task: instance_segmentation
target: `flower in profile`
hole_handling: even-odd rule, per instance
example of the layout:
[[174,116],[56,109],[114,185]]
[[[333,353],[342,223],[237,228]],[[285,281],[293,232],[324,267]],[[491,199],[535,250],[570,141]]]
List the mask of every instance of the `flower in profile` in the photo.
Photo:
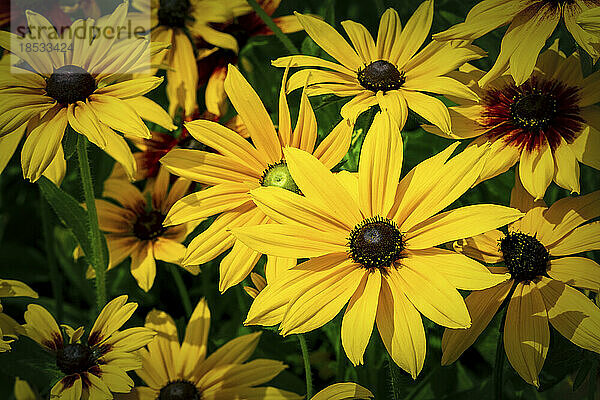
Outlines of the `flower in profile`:
[[205,300],[201,299],[194,311],[187,326],[183,341],[180,345],[176,324],[173,319],[165,312],[154,310],[147,315],[145,326],[158,332],[157,338],[141,351],[142,368],[135,372],[148,386],[138,386],[133,389],[131,397],[140,400],[189,400],[212,399],[263,399],[300,400],[303,396],[272,387],[256,387],[271,380],[287,367],[283,362],[266,359],[258,359],[246,362],[258,344],[260,332],[240,336],[226,343],[207,357],[207,346],[210,323],[210,311]]
[[350,382],[339,383],[333,384],[315,394],[310,400],[351,400],[355,399],[368,400],[374,398],[373,394],[367,389],[357,384]]
[[[199,221],[163,227],[163,222],[171,206],[187,194],[191,181],[182,178],[175,181],[169,190],[170,175],[165,168],[161,168],[156,178],[148,182],[144,195],[133,183],[120,179],[108,179],[104,184],[103,196],[115,200],[119,205],[100,199],[96,200],[96,204],[100,229],[104,231],[109,252],[109,269],[114,268],[127,258],[131,256],[131,272],[140,287],[145,291],[149,291],[153,285],[156,274],[156,259],[171,263],[180,264],[186,250],[181,243],[196,226]],[[88,278],[96,276],[90,266],[87,273]],[[187,270],[195,274],[199,272],[198,268],[188,267]]]
[[[10,351],[10,343],[14,341],[19,334],[23,334],[21,327],[18,322],[3,312],[2,306],[0,303],[0,352]],[[0,279],[0,298],[7,297],[25,297],[38,298],[38,294],[27,285],[21,281]]]
[[144,327],[136,327],[119,331],[120,327],[129,319],[137,307],[137,303],[127,303],[127,296],[123,295],[109,302],[103,309],[92,327],[86,340],[81,340],[84,332],[83,326],[75,330],[63,324],[65,336],[52,316],[46,309],[36,304],[29,305],[24,317],[26,322],[24,326],[27,335],[56,357],[56,367],[65,375],[54,386],[51,391],[51,398],[68,399],[113,399],[112,393],[128,393],[134,385],[133,380],[127,375],[127,371],[141,368],[141,360],[136,351],[151,342],[156,334],[152,329]]
[[[268,218],[253,202],[248,191],[263,186],[276,186],[295,193],[299,190],[289,172],[282,148],[288,146],[299,148],[312,153],[329,169],[338,164],[349,149],[353,125],[342,120],[320,144],[316,146],[318,134],[316,119],[306,93],[302,96],[297,124],[292,132],[290,114],[284,88],[286,78],[284,74],[279,100],[279,128],[277,133],[266,109],[258,96],[236,67],[230,65],[225,84],[225,89],[230,100],[250,134],[252,144],[233,131],[213,121],[198,120],[186,124],[186,128],[197,141],[215,150],[218,154],[198,150],[174,149],[161,159],[161,163],[173,174],[210,186],[206,189],[191,194],[178,201],[171,209],[165,219],[165,226],[184,223],[220,214],[210,227],[193,239],[188,246],[183,265],[196,265],[208,262],[232,247],[232,251],[221,260],[219,290],[222,292],[242,281],[254,267],[261,255],[233,237],[229,229],[235,227],[270,223]],[[268,257],[267,268],[278,268],[279,263],[289,268],[296,263],[293,257]]]
[[480,179],[488,179],[506,171],[518,162],[518,173],[525,189],[537,199],[542,198],[552,180],[560,186],[573,192],[579,193],[579,162],[600,170],[600,153],[597,148],[600,141],[600,108],[594,104],[600,102],[600,93],[595,88],[600,82],[600,71],[583,79],[578,53],[573,53],[568,57],[558,49],[558,40],[538,60],[536,69],[528,80],[518,86],[510,76],[503,76],[493,80],[485,89],[478,88],[476,82],[484,75],[483,71],[470,66],[455,74],[458,79],[470,84],[482,100],[478,103],[456,100],[459,105],[449,108],[452,121],[453,130],[451,135],[446,135],[435,126],[423,126],[426,130],[446,137],[463,139],[477,137],[472,146],[490,145],[488,161]]
[[585,223],[600,216],[600,191],[577,197],[568,197],[555,202],[549,209],[542,200],[536,200],[524,190],[517,176],[516,183],[511,194],[511,205],[526,213],[522,218],[508,225],[508,233],[494,230],[454,243],[454,249],[461,253],[487,263],[503,262],[504,266],[489,267],[496,274],[510,273],[512,279],[485,290],[472,292],[466,300],[473,322],[471,328],[466,330],[446,329],[442,342],[442,364],[451,364],[471,345],[484,330],[505,300],[509,296],[504,326],[504,346],[508,360],[521,377],[530,384],[539,386],[538,376],[547,355],[550,339],[549,323],[563,336],[581,348],[600,353],[600,310],[589,298],[574,287],[596,291],[600,290],[600,265],[590,259],[574,255],[588,251],[600,249],[600,222]]
[[[215,118],[219,118],[227,112],[227,98],[224,89],[224,81],[226,76],[228,64],[238,64],[238,54],[230,49],[214,47],[211,43],[201,40],[195,45],[199,48],[198,63],[199,85],[206,83],[205,94],[205,103],[207,111]],[[239,49],[242,49],[251,38],[256,36],[273,35],[272,31],[254,11],[237,17],[232,23],[218,24],[212,24],[213,28],[225,34],[229,34],[236,39]],[[287,15],[272,18],[274,23],[278,26],[283,33],[293,33],[303,29],[294,15]],[[257,2],[267,15],[272,16],[280,5],[281,0],[258,0]]]
[[[51,45],[61,51],[27,51],[27,46],[37,44],[40,39],[22,37],[0,30],[0,46],[8,50],[20,59],[20,64],[11,66],[9,75],[4,75],[0,81],[0,138],[6,139],[10,136],[15,148],[26,129],[30,130],[21,152],[21,161],[24,177],[35,182],[49,166],[62,149],[61,141],[68,125],[76,132],[83,135],[123,165],[130,177],[135,175],[135,162],[127,144],[115,130],[127,135],[142,137],[151,136],[141,117],[153,121],[156,115],[166,114],[159,105],[141,96],[159,85],[163,78],[154,77],[132,78],[131,73],[150,67],[144,54],[158,51],[165,46],[152,45],[144,38],[118,40],[118,35],[99,35],[92,40],[73,33],[78,29],[89,27],[90,21],[77,20],[60,36],[46,18],[33,12],[27,12],[28,25],[43,36],[41,40],[45,46]],[[126,18],[127,2],[118,6],[105,22],[114,26],[122,26]],[[171,122],[166,128],[174,129]]]
[[363,112],[377,104],[395,116],[401,128],[405,125],[409,108],[446,132],[450,132],[450,120],[446,106],[438,99],[425,93],[431,93],[456,96],[477,101],[477,96],[463,84],[444,75],[469,61],[483,57],[484,53],[476,45],[456,48],[444,43],[432,42],[416,53],[428,35],[433,19],[433,0],[422,2],[403,29],[396,10],[389,9],[382,15],[376,44],[364,25],[350,21],[341,22],[354,48],[332,27],[325,22],[313,17],[295,13],[307,33],[320,47],[341,64],[335,63],[314,57],[302,55],[282,57],[274,61],[273,65],[280,67],[319,67],[327,70],[310,68],[297,72],[290,77],[287,90],[291,91],[304,85],[308,81],[307,95],[333,94],[342,97],[354,97],[342,107],[341,115],[354,121]]
[[600,57],[600,52],[596,47],[600,42],[600,38],[583,30],[576,22],[579,15],[588,9],[600,6],[600,1],[596,0],[508,0],[484,0],[471,9],[464,22],[456,25],[445,31],[433,35],[434,40],[443,41],[454,40],[470,42],[499,27],[510,24],[501,42],[500,53],[490,71],[480,78],[479,83],[483,88],[491,81],[508,71],[513,78],[517,86],[521,86],[529,77],[534,69],[540,51],[562,18],[567,29],[579,45],[596,60]]
[[196,56],[192,40],[202,40],[217,47],[237,52],[238,46],[236,39],[231,35],[214,29],[210,24],[219,23],[228,23],[238,16],[250,12],[251,8],[245,0],[132,0],[132,7],[151,17],[151,35],[152,41],[169,43],[171,47],[167,53],[161,53],[153,60],[154,64],[164,64],[167,70],[167,95],[169,99],[169,114],[174,115],[178,107],[183,107],[184,117],[192,115],[197,108],[196,93],[198,82],[198,72],[196,66]]
[[331,321],[346,305],[341,328],[342,346],[353,365],[361,364],[375,323],[386,348],[395,362],[415,378],[422,369],[426,350],[425,335],[421,314],[444,327],[465,328],[471,325],[469,314],[458,289],[472,290],[494,286],[508,277],[492,275],[483,265],[460,254],[434,246],[468,236],[474,231],[485,232],[489,226],[500,226],[518,219],[523,213],[512,208],[486,204],[467,206],[440,213],[474,184],[482,167],[480,148],[472,148],[448,160],[457,145],[452,146],[418,165],[398,183],[402,164],[402,145],[400,131],[390,115],[378,113],[363,144],[357,177],[347,172],[334,175],[313,156],[299,149],[285,148],[284,153],[292,176],[304,196],[271,187],[254,189],[251,193],[257,206],[278,224],[233,228],[232,232],[239,240],[252,248],[270,255],[311,259],[282,273],[258,294],[249,311],[245,324],[274,325],[281,322],[279,329],[283,335],[309,332]]

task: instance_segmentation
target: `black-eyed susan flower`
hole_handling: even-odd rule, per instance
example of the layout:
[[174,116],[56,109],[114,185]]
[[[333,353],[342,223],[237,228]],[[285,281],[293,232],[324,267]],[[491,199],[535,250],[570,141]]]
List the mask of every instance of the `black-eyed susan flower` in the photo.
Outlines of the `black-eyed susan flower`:
[[[85,32],[94,20],[77,20],[59,36],[47,18],[33,12],[27,12],[28,24],[36,32],[42,32],[43,38],[22,38],[11,33],[0,30],[0,46],[10,51],[21,60],[19,64],[11,66],[8,74],[3,74],[0,81],[0,136],[5,139],[10,136],[14,149],[26,130],[30,130],[21,152],[21,161],[24,177],[35,182],[45,171],[61,151],[61,142],[67,125],[105,151],[122,165],[132,178],[135,172],[135,162],[127,144],[115,130],[127,135],[149,138],[149,132],[142,118],[154,121],[156,117],[166,113],[159,105],[141,96],[161,84],[162,78],[155,77],[131,78],[131,74],[150,66],[143,54],[157,52],[161,46],[152,45],[145,38],[117,40],[117,35],[99,35],[93,39],[73,33],[82,28]],[[115,27],[123,25],[127,11],[127,2],[118,6],[105,22]],[[46,45],[56,46],[60,51],[27,51],[27,46],[37,44],[40,39]],[[167,128],[174,129],[171,122]]]
[[499,27],[510,24],[502,40],[499,55],[490,71],[480,78],[479,83],[482,87],[486,86],[490,81],[507,72],[512,76],[518,87],[528,79],[535,67],[537,58],[546,41],[555,30],[560,20],[564,21],[565,26],[579,45],[596,60],[600,56],[600,52],[597,47],[600,42],[600,38],[584,31],[576,22],[579,15],[588,9],[600,6],[600,0],[484,0],[471,9],[464,22],[456,25],[445,31],[432,35],[435,40],[444,41],[453,40],[472,41]]
[[167,53],[160,53],[153,61],[157,64],[164,64],[167,70],[167,95],[169,99],[169,113],[173,116],[179,107],[183,108],[184,117],[192,115],[197,108],[196,92],[198,84],[198,75],[194,45],[190,39],[195,40],[201,39],[217,47],[227,49],[237,53],[238,47],[236,39],[230,34],[219,31],[213,28],[210,24],[231,22],[235,17],[251,12],[251,7],[243,0],[132,0],[132,7],[151,17],[151,35],[152,41],[169,43],[171,47]]
[[138,369],[142,365],[137,350],[150,343],[156,334],[152,329],[145,327],[136,327],[118,331],[131,316],[137,307],[136,303],[127,303],[127,296],[123,295],[111,301],[104,307],[91,329],[87,339],[81,340],[84,332],[83,326],[75,330],[63,324],[64,334],[51,314],[44,308],[35,304],[29,305],[24,317],[26,322],[24,326],[27,335],[56,357],[56,367],[65,375],[54,386],[51,391],[51,398],[77,400],[82,399],[113,399],[112,393],[128,393],[134,385],[133,380],[127,375],[127,371]]
[[[206,263],[232,247],[230,253],[221,260],[219,288],[222,292],[243,280],[250,272],[262,254],[232,237],[230,229],[234,227],[269,223],[269,219],[253,202],[248,191],[263,186],[276,186],[295,193],[299,190],[289,171],[281,148],[288,146],[303,149],[313,154],[328,168],[334,167],[345,155],[350,144],[353,125],[345,121],[340,122],[317,147],[317,122],[306,93],[302,97],[297,124],[292,131],[289,110],[284,88],[285,76],[283,80],[279,101],[279,128],[277,132],[261,100],[236,67],[230,65],[225,84],[225,90],[247,129],[253,144],[249,143],[237,133],[214,122],[202,120],[194,121],[186,124],[187,129],[196,140],[216,150],[219,154],[196,150],[174,149],[160,160],[173,174],[211,186],[207,189],[190,194],[176,203],[165,218],[165,226],[184,223],[220,214],[210,227],[195,238],[188,246],[183,265],[196,265]],[[282,262],[289,267],[295,264],[293,257],[268,257],[267,266]]]
[[518,162],[518,173],[525,189],[537,199],[542,198],[552,180],[562,187],[576,193],[580,191],[579,176],[579,162],[600,170],[600,154],[598,150],[600,143],[600,108],[594,104],[600,101],[600,92],[595,89],[600,82],[600,71],[583,79],[578,53],[573,53],[568,57],[558,49],[557,41],[539,57],[536,69],[528,80],[518,86],[509,75],[500,76],[483,89],[477,87],[476,82],[485,74],[482,70],[469,66],[454,75],[459,79],[470,84],[482,99],[480,103],[467,102],[457,99],[459,105],[450,108],[453,129],[451,135],[444,135],[436,126],[423,126],[426,130],[448,137],[460,139],[478,137],[471,145],[489,145],[488,160],[481,176],[482,181],[504,172]]
[[505,351],[509,362],[524,380],[533,385],[539,386],[538,377],[547,355],[550,339],[549,323],[561,334],[576,345],[587,350],[600,353],[600,309],[585,295],[573,287],[586,289],[596,292],[600,289],[600,265],[590,259],[574,255],[588,251],[600,249],[600,222],[586,222],[600,216],[600,191],[581,196],[561,199],[548,208],[542,200],[534,201],[533,197],[522,188],[518,176],[511,195],[511,205],[526,213],[521,219],[508,225],[508,233],[494,230],[454,243],[454,248],[461,253],[487,263],[503,262],[504,266],[488,267],[496,274],[511,274],[510,280],[485,290],[473,292],[465,299],[473,321],[471,329],[461,330],[446,329],[442,340],[443,364],[451,364],[472,344],[487,326],[507,297],[511,293],[505,318],[503,338]]
[[333,384],[315,394],[310,400],[346,400],[361,399],[368,400],[374,397],[372,393],[367,389],[357,384],[350,382],[339,383]]
[[482,167],[480,149],[473,148],[448,160],[457,145],[452,146],[418,165],[399,183],[402,160],[402,143],[398,127],[389,115],[378,113],[363,144],[357,176],[347,173],[333,174],[313,156],[299,149],[285,148],[284,153],[292,176],[304,196],[276,188],[259,188],[251,192],[255,202],[276,224],[231,229],[233,234],[247,246],[270,255],[311,259],[284,272],[258,294],[249,311],[245,324],[273,325],[279,323],[282,335],[308,332],[320,327],[335,317],[347,303],[341,329],[342,345],[351,362],[360,365],[375,322],[387,350],[396,363],[415,378],[422,369],[426,350],[426,340],[421,314],[444,327],[465,328],[471,324],[467,309],[457,288],[471,290],[480,287],[492,287],[509,276],[494,276],[482,265],[462,255],[434,246],[470,235],[472,231],[485,232],[488,226],[500,226],[517,219],[522,213],[514,208],[485,204],[468,206],[440,213],[474,184]]
[[266,359],[257,359],[247,362],[258,344],[260,332],[240,336],[226,343],[207,357],[207,346],[210,323],[210,311],[206,302],[203,298],[195,308],[186,329],[183,344],[179,341],[177,328],[173,319],[165,312],[154,310],[147,315],[145,326],[158,332],[157,338],[141,351],[142,368],[135,372],[148,386],[136,386],[132,392],[132,397],[139,400],[261,399],[301,400],[303,396],[272,387],[256,387],[271,380],[287,367],[283,362]]
[[273,65],[281,67],[318,67],[326,70],[310,68],[297,72],[291,76],[287,87],[288,91],[301,87],[308,81],[307,95],[332,94],[342,97],[354,97],[342,107],[341,115],[354,121],[364,111],[378,104],[394,115],[402,129],[410,109],[439,127],[446,132],[450,132],[450,120],[446,106],[438,99],[425,93],[448,94],[473,100],[477,99],[476,95],[462,83],[444,75],[471,60],[481,58],[484,53],[474,45],[457,48],[438,42],[432,42],[417,53],[428,35],[433,19],[433,0],[422,2],[403,29],[396,10],[388,9],[381,19],[376,43],[363,25],[352,21],[344,21],[342,24],[354,48],[332,27],[325,22],[314,17],[295,13],[307,33],[319,46],[336,60],[339,64],[314,57],[301,55],[284,57],[274,60]]
[[[187,194],[191,181],[182,178],[177,179],[169,189],[170,173],[162,167],[155,179],[147,182],[146,190],[143,194],[136,186],[126,180],[118,179],[108,179],[104,184],[103,196],[115,200],[119,205],[100,199],[96,200],[96,204],[100,229],[104,231],[109,252],[109,269],[114,268],[127,258],[131,256],[131,272],[140,287],[145,291],[151,290],[156,274],[156,259],[171,263],[180,264],[185,254],[185,247],[181,243],[196,226],[199,221],[164,227],[163,222],[171,206]],[[195,274],[199,272],[198,268],[188,267],[187,270]],[[95,276],[91,266],[88,270],[88,278]]]
[[[0,352],[10,351],[10,343],[14,341],[18,335],[23,333],[19,323],[3,312],[2,306],[0,303]],[[0,279],[0,298],[7,297],[25,297],[38,298],[38,294],[27,285],[21,281]]]

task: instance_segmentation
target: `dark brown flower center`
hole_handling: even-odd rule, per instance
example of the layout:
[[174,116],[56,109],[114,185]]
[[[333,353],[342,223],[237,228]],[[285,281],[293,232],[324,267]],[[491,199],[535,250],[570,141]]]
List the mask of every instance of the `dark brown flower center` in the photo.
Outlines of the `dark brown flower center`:
[[348,241],[349,251],[351,259],[365,268],[370,269],[377,268],[384,271],[391,266],[394,261],[402,258],[402,253],[404,249],[404,239],[397,226],[392,220],[378,216],[371,218],[365,219],[354,228],[351,232]]
[[551,80],[541,80],[533,77],[520,86],[510,84],[499,89],[495,88],[487,91],[482,98],[484,109],[480,123],[484,129],[489,130],[489,136],[497,137],[514,146],[530,150],[536,149],[546,140],[554,151],[564,139],[568,143],[572,143],[582,129],[584,121],[580,114],[580,110],[578,105],[580,100],[578,87],[568,86],[559,81]]
[[190,0],[160,0],[158,15],[159,24],[165,26],[176,28],[180,28],[184,27],[187,19],[190,19]]
[[95,79],[83,68],[73,65],[65,65],[55,70],[46,81],[46,91],[49,96],[55,99],[58,103],[65,104],[70,104],[79,101],[84,101],[96,90],[97,86]]
[[162,225],[165,217],[161,212],[154,210],[139,215],[134,225],[134,235],[141,240],[151,240],[160,236],[168,229]]
[[97,361],[91,348],[85,345],[74,343],[76,344],[69,344],[58,350],[56,354],[56,364],[61,371],[66,375],[68,375],[85,372],[97,364]]
[[170,382],[160,390],[157,400],[200,400],[201,398],[200,394],[198,390],[195,385],[188,381],[183,380],[179,380]]
[[386,91],[399,89],[405,83],[405,74],[397,69],[392,63],[384,60],[378,60],[373,62],[361,69],[359,69],[357,78],[359,82],[364,88],[375,92],[380,91]]
[[280,161],[279,163],[269,166],[263,173],[263,175],[260,180],[260,185],[267,187],[267,186],[278,187],[297,193],[300,193],[300,190],[293,179],[290,173],[287,165],[285,161]]
[[547,250],[539,240],[532,236],[519,232],[512,232],[500,240],[500,249],[503,255],[505,264],[513,279],[517,281],[526,281],[531,280],[546,274],[549,261],[549,254]]

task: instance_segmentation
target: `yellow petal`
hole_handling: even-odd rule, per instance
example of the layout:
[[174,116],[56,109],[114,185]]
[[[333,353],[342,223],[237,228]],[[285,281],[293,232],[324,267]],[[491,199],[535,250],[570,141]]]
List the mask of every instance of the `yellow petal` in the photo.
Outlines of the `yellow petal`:
[[545,235],[545,244],[550,245],[561,239],[568,233],[585,222],[600,216],[600,191],[596,191],[585,195],[573,197],[566,197],[555,202],[544,214],[544,219],[553,225],[553,230]]
[[[402,44],[401,34],[402,28],[400,19],[396,11],[389,7],[383,14],[380,20],[377,38],[377,54],[366,61],[383,60],[391,60],[392,58],[393,50],[396,50]],[[394,60],[391,62],[395,62],[395,58]]]
[[357,53],[365,65],[381,57],[377,57],[375,45],[373,38],[367,29],[362,24],[347,20],[341,23]]
[[565,138],[560,137],[561,142],[557,148],[553,152],[555,174],[554,175],[554,181],[560,186],[568,190],[572,193],[580,194],[580,188],[579,177],[580,173],[579,164],[571,148],[564,139]]
[[445,329],[442,339],[442,349],[443,353],[441,361],[442,365],[448,365],[454,362],[461,356],[463,352],[471,346],[485,329],[496,313],[513,286],[513,281],[507,281],[491,288],[480,291],[473,291],[465,300],[466,304],[472,319],[472,324],[470,328],[466,329]]
[[496,230],[492,230],[488,232],[468,238],[459,240],[453,243],[453,249],[458,252],[470,257],[486,263],[499,263],[503,258],[499,247],[500,241],[505,235],[500,231]]
[[305,15],[295,12],[296,16],[308,35],[324,50],[343,65],[353,71],[357,71],[362,64],[360,57],[335,29],[325,22],[311,16]]
[[350,76],[355,75],[355,71],[350,70],[342,65],[316,57],[305,55],[295,55],[289,56],[281,57],[271,62],[274,67],[291,67],[289,68],[298,67],[321,67],[333,70]]
[[547,354],[550,340],[550,332],[548,322],[548,316],[542,296],[535,283],[518,283],[515,291],[509,302],[504,328],[504,345],[507,358],[513,367],[525,381],[539,388],[538,376],[541,370]]
[[554,256],[561,256],[575,254],[588,251],[596,250],[600,250],[600,221],[596,221],[582,226],[574,230],[558,242],[548,247],[550,254]]
[[269,163],[277,163],[282,159],[281,146],[269,115],[260,99],[254,90],[236,67],[229,65],[228,72],[225,82],[225,89],[231,102],[243,120],[250,133],[253,142],[257,149],[266,156]]
[[88,343],[91,346],[101,343],[119,329],[131,316],[137,307],[137,303],[127,303],[127,295],[122,295],[109,302],[103,309],[94,323],[90,332]]
[[372,393],[367,389],[357,384],[350,382],[345,382],[343,383],[335,383],[320,391],[311,398],[311,400],[335,400],[358,399],[369,399],[374,397]]
[[317,158],[329,169],[330,169],[337,165],[343,158],[346,154],[351,143],[352,134],[354,126],[350,121],[342,119],[320,143],[312,154]]
[[156,337],[147,345],[149,352],[149,357],[156,360],[160,360],[160,362],[153,363],[153,367],[157,373],[171,380],[177,379],[178,374],[176,368],[176,361],[179,354],[179,342],[177,328],[174,321],[170,315],[162,311],[157,310],[153,310],[147,314],[145,321],[145,327],[152,329],[158,333]]
[[570,285],[598,292],[600,289],[600,265],[590,259],[582,257],[565,257],[551,260],[547,273],[551,278],[556,279]]
[[451,121],[447,106],[442,102],[434,97],[418,92],[403,90],[402,93],[408,104],[408,107],[421,116],[442,130],[445,134],[450,134],[451,130]]
[[376,318],[377,327],[383,342],[388,352],[396,364],[409,373],[414,380],[423,368],[426,352],[426,338],[421,316],[413,304],[409,301],[397,279],[384,279],[382,283]]
[[254,352],[258,344],[262,332],[255,332],[250,334],[239,336],[229,341],[219,348],[207,358],[204,362],[200,364],[195,376],[203,376],[206,372],[223,365],[240,364],[246,361]]
[[24,314],[26,335],[47,349],[52,351],[56,351],[64,346],[62,334],[55,320],[47,310],[41,306],[36,304],[29,304],[27,310]]
[[157,103],[143,96],[137,96],[139,97],[130,98],[122,100],[127,104],[132,107],[143,120],[149,121],[155,123],[164,128],[171,131],[177,128],[173,123],[172,119],[166,111]]
[[394,117],[400,131],[402,130],[408,117],[408,105],[402,91],[389,91],[383,95],[383,91],[378,91],[376,95],[377,101],[381,109]]
[[[195,370],[198,366],[206,357],[208,337],[211,315],[206,301],[203,297],[196,306],[186,328],[184,339],[177,357],[177,361],[175,370],[184,376],[192,376]],[[195,356],[190,357],[191,353]]]
[[390,57],[390,61],[401,69],[406,63],[416,52],[422,45],[428,35],[432,25],[434,9],[434,0],[427,0],[420,4],[416,11],[413,14],[402,31],[398,40],[399,46],[393,48]]
[[93,93],[99,94],[103,94],[123,99],[131,98],[141,96],[149,92],[159,86],[163,81],[162,77],[149,76],[147,77],[143,77],[127,80],[114,84],[108,85],[97,90]]
[[361,282],[356,291],[351,297],[344,314],[341,327],[341,337],[342,345],[346,354],[354,366],[363,364],[363,355],[369,342],[375,321],[382,278],[380,271],[376,269],[372,272],[364,274]]
[[[219,292],[223,293],[228,289],[244,280],[250,273],[258,261],[262,254],[263,253],[247,246],[242,241],[236,241],[231,250],[223,259],[220,264]],[[264,223],[266,219],[265,217],[264,219],[258,223]]]
[[306,92],[306,87],[302,93],[298,118],[290,143],[290,147],[295,147],[306,151],[312,153],[315,147],[317,136],[317,121]]
[[402,138],[398,127],[387,112],[376,114],[364,141],[361,152],[358,172],[359,180],[359,198],[361,210],[366,217],[370,217],[378,215],[387,215],[392,207],[401,172],[403,157],[403,149]]
[[104,135],[104,130],[101,126],[101,124],[94,113],[86,103],[82,102],[78,102],[74,105],[70,104],[68,108],[67,115],[69,124],[76,132],[85,136],[94,144],[103,150],[107,147],[107,141]]
[[546,190],[552,180],[554,173],[554,161],[552,155],[552,151],[547,141],[544,136],[539,148],[532,151],[526,150],[522,151],[518,170],[521,181],[526,190],[537,200],[543,198]]
[[133,107],[119,99],[108,95],[93,94],[88,98],[87,103],[89,107],[95,114],[99,121],[124,134],[149,139],[151,138],[150,132]]
[[407,248],[412,249],[425,249],[454,240],[474,236],[505,225],[518,219],[524,215],[517,209],[508,207],[490,204],[479,204],[467,206],[441,213],[430,218],[413,227],[406,232]]

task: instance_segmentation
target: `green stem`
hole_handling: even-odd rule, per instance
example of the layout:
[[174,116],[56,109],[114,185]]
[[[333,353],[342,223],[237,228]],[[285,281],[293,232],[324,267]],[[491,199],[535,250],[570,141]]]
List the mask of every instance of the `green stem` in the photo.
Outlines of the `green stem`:
[[299,341],[302,353],[304,364],[306,380],[306,399],[310,399],[312,396],[313,387],[312,384],[312,376],[310,363],[308,349],[306,341],[302,333],[297,335]]
[[271,17],[267,14],[257,2],[256,0],[248,0],[249,5],[250,4],[254,11],[261,19],[273,32],[291,54],[299,54],[299,52],[295,45],[292,42],[281,30],[275,23]]
[[49,206],[41,195],[40,197],[40,203],[42,225],[44,236],[44,245],[51,283],[53,296],[55,300],[56,304],[55,314],[58,321],[63,321],[63,310],[62,280],[58,269],[58,265],[55,255],[53,243],[54,238],[53,233],[53,226],[51,222],[52,214],[50,211]]
[[503,378],[504,360],[505,358],[503,342],[503,335],[500,331],[497,343],[494,369],[493,376],[494,400],[502,400],[503,396]]
[[189,294],[180,273],[178,267],[172,264],[169,264],[169,269],[172,275],[174,280],[183,304],[184,310],[188,318],[191,316],[193,308],[192,309],[192,304],[190,300]]
[[106,303],[107,298],[106,289],[106,268],[107,266],[103,250],[102,234],[99,227],[94,191],[87,150],[87,139],[84,135],[79,135],[77,145],[78,160],[86,207],[88,215],[89,234],[91,245],[91,252],[90,261],[95,271],[96,295],[97,310],[100,312]]

